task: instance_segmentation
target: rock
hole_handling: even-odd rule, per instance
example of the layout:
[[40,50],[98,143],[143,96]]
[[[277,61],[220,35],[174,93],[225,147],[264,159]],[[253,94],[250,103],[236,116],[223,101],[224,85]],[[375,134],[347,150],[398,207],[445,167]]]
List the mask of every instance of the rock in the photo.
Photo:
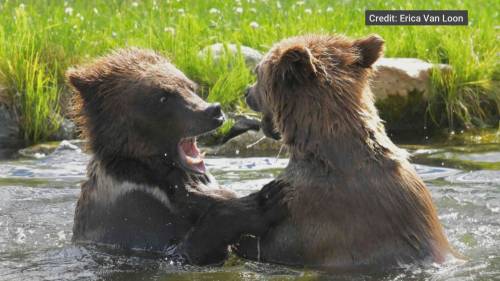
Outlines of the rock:
[[450,66],[445,64],[432,64],[419,59],[409,58],[382,58],[375,63],[374,66],[375,72],[371,84],[371,88],[374,94],[376,100],[382,100],[390,96],[398,95],[405,97],[411,92],[422,92],[424,98],[428,96],[430,85],[431,70],[436,66],[440,69],[446,71],[452,70]]
[[281,148],[282,144],[281,142],[265,137],[262,131],[248,131],[236,137],[231,139],[224,144],[217,147],[211,148],[204,148],[207,154],[215,156],[245,156],[268,155],[271,153],[278,153]]
[[5,158],[11,156],[23,145],[23,141],[20,137],[19,125],[16,118],[14,113],[4,104],[0,104],[0,158]]
[[46,156],[56,150],[59,145],[59,142],[49,142],[47,143],[35,144],[35,145],[24,148],[19,150],[18,154],[23,157],[34,158],[41,158]]
[[[80,142],[76,143],[73,143],[67,140],[62,140],[64,141],[61,141],[55,150],[55,151],[70,150],[81,152],[81,148],[79,146]],[[77,141],[79,141],[78,139]]]
[[443,64],[433,64],[414,58],[383,58],[375,63],[374,68],[375,72],[370,85],[381,117],[386,123],[386,129],[390,135],[404,135],[427,134],[426,129],[433,124],[427,124],[425,117],[431,84],[431,76],[435,66],[442,71],[451,71],[451,66]]
[[237,115],[232,118],[236,121],[235,122],[227,134],[222,137],[222,139],[221,143],[223,144],[230,140],[231,139],[240,135],[250,130],[257,131],[260,129],[260,120],[250,117],[243,115]]
[[61,124],[60,127],[57,132],[56,132],[49,138],[52,140],[68,140],[73,139],[77,137],[77,133],[76,126],[74,122],[66,118],[62,118]]
[[[198,56],[205,57],[209,53],[209,49],[212,57],[214,61],[219,61],[222,56],[226,50],[235,56],[238,52],[238,45],[234,44],[227,44],[217,43],[204,48],[204,49],[199,52]],[[248,67],[253,68],[259,63],[263,56],[260,52],[250,47],[244,46],[240,46],[240,50],[242,55],[243,56]]]
[[75,151],[80,152],[87,142],[83,140],[64,140],[60,142],[57,141],[38,144],[25,148],[19,150],[18,154],[24,157],[33,158],[42,158],[46,156],[55,152],[67,150]]

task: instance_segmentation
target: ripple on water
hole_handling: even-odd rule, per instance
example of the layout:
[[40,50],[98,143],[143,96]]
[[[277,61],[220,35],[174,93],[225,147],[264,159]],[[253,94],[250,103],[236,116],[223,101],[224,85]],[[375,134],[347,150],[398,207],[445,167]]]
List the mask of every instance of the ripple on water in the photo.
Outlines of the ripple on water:
[[416,164],[414,166],[417,172],[422,178],[425,181],[437,179],[455,175],[461,172],[460,170],[443,167],[435,167]]
[[481,170],[479,171],[472,171],[453,175],[447,178],[447,180],[453,183],[465,183],[469,184],[476,183],[480,184],[491,183],[495,184],[500,185],[500,171],[490,170]]

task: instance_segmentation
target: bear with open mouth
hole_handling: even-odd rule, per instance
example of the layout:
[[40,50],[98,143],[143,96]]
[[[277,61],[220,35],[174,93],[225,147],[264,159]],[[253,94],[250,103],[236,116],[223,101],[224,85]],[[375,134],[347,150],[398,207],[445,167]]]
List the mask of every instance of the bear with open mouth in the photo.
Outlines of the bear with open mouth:
[[[261,191],[238,199],[232,191],[218,187],[206,169],[202,154],[197,146],[196,137],[215,129],[225,121],[220,104],[208,104],[196,94],[197,86],[165,58],[153,51],[135,48],[129,48],[115,51],[88,64],[67,70],[67,81],[74,91],[75,107],[79,126],[89,143],[89,150],[93,155],[87,169],[88,178],[82,185],[81,194],[76,207],[73,232],[73,241],[81,243],[97,243],[125,249],[135,249],[161,253],[183,241],[188,233],[207,212],[217,217],[216,224],[224,225],[202,244],[188,245],[184,242],[183,247],[192,249],[189,263],[209,263],[221,261],[227,254],[227,245],[244,233],[260,236],[283,213],[275,207],[280,183],[272,182]],[[217,250],[203,251],[209,245]]]

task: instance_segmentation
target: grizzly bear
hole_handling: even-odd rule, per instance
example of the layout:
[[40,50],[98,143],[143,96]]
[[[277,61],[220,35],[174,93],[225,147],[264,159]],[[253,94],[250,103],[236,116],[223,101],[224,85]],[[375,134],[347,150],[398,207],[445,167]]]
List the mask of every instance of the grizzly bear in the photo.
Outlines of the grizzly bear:
[[206,170],[202,155],[197,146],[196,137],[215,129],[225,121],[220,104],[208,104],[195,94],[197,86],[165,58],[152,51],[134,48],[116,51],[89,64],[68,70],[66,79],[76,94],[75,103],[78,123],[89,143],[89,149],[93,155],[87,169],[88,178],[82,185],[81,194],[76,207],[73,232],[73,241],[83,243],[97,243],[125,249],[137,249],[169,254],[205,213],[218,214],[218,218],[230,221],[225,228],[217,230],[217,236],[195,246],[202,247],[206,244],[217,249],[198,253],[195,248],[191,263],[210,263],[222,260],[227,253],[227,245],[244,233],[256,235],[262,234],[274,220],[278,219],[281,211],[275,208],[279,189],[280,183],[270,183],[260,192],[239,199],[229,190],[218,187],[213,178]]
[[[378,115],[368,83],[373,63],[382,55],[384,40],[376,35],[354,40],[341,36],[322,36],[311,35],[289,38],[278,43],[267,53],[256,69],[258,82],[248,89],[246,99],[252,109],[262,113],[262,128],[266,135],[281,139],[288,148],[290,159],[288,166],[277,178],[286,184],[282,189],[284,205],[289,215],[260,237],[244,236],[235,247],[238,254],[246,258],[275,263],[339,270],[381,269],[416,262],[442,262],[454,253],[444,234],[429,192],[423,182],[407,159],[405,153],[394,145],[385,133],[383,124]],[[191,235],[191,240],[203,235]],[[195,232],[208,228],[200,226]]]

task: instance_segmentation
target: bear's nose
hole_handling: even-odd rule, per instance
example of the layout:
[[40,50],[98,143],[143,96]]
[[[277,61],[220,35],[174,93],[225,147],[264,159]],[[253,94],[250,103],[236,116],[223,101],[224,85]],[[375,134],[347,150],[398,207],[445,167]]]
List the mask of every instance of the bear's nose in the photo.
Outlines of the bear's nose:
[[220,104],[219,103],[215,103],[208,106],[208,108],[206,110],[207,113],[211,116],[215,118],[222,116],[222,109]]

